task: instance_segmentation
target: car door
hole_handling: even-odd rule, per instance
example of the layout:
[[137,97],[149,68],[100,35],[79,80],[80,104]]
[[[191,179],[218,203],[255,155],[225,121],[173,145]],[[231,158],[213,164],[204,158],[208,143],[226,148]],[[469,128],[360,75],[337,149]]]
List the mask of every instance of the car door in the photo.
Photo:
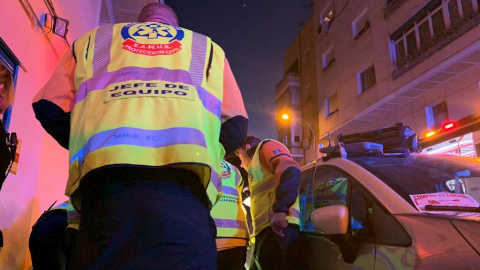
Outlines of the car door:
[[[410,236],[395,218],[383,206],[360,182],[369,181],[375,181],[375,179],[356,179],[346,172],[334,166],[323,165],[302,172],[300,195],[302,249],[299,266],[304,269],[413,269],[415,260],[415,250]],[[340,249],[339,242],[334,240],[336,236],[322,235],[314,230],[311,218],[311,214],[314,210],[331,205],[343,205],[347,207],[349,216],[348,235],[354,240],[348,245],[344,245]]]
[[[343,171],[333,166],[319,166],[302,172],[301,186],[300,191],[300,201],[302,246],[301,255],[299,261],[300,269],[374,269],[375,261],[375,248],[372,225],[369,221],[369,206],[365,197],[356,187],[355,180],[349,175]],[[344,205],[348,207],[351,215],[348,233],[354,237],[358,245],[355,249],[356,255],[353,262],[346,262],[339,246],[331,240],[331,237],[315,232],[311,218],[311,213],[316,209],[331,205]]]

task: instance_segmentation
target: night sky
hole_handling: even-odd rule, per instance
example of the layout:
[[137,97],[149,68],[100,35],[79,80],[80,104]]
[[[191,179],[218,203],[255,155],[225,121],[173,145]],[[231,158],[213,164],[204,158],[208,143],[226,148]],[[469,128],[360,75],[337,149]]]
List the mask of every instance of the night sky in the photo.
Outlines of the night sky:
[[257,135],[260,139],[270,138],[277,139],[275,128],[275,87],[283,76],[283,55],[298,35],[303,26],[308,20],[312,14],[311,0],[249,0],[245,1],[235,0],[166,0],[165,3],[169,5],[177,12],[180,26],[209,36],[224,49],[243,96],[247,112],[250,120],[248,133]]

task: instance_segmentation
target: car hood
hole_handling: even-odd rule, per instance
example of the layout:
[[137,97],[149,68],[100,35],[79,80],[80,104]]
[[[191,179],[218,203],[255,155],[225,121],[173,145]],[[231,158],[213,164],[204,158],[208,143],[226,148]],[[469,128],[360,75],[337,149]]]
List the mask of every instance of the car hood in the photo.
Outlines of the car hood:
[[419,215],[440,219],[448,219],[453,226],[459,233],[470,245],[480,256],[480,213],[464,212],[442,212],[438,211],[440,212],[434,214],[430,213],[426,214],[421,214]]
[[476,216],[476,219],[471,219],[464,217],[460,218],[453,218],[450,220],[452,224],[457,230],[465,239],[476,251],[476,252],[480,254],[480,218]]

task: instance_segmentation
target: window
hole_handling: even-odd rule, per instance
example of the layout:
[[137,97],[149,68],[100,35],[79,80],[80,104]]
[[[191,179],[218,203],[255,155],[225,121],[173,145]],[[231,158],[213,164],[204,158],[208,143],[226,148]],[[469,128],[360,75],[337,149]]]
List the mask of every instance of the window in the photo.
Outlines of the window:
[[359,74],[360,90],[360,94],[365,92],[376,84],[375,68],[373,64],[372,66],[371,66]]
[[311,48],[307,48],[304,52],[303,56],[303,60],[302,62],[303,66],[308,65],[311,61],[312,57],[312,53],[310,49]]
[[322,55],[323,65],[323,70],[326,70],[335,63],[335,57],[334,50],[333,46],[329,46],[331,47]]
[[435,105],[431,106],[425,108],[427,125],[430,129],[438,129],[442,127],[443,123],[444,123],[449,120],[448,111],[448,109],[446,101],[443,101]]
[[[309,182],[307,188],[300,194],[301,224],[302,230],[310,231],[314,231],[311,217],[311,213],[315,210],[322,207],[333,205],[347,205],[347,195],[348,181],[344,174],[343,174],[337,170],[331,169],[333,170],[316,170],[313,183]],[[309,170],[311,171],[302,173],[301,182],[304,183],[310,179],[312,175],[312,169]]]
[[[329,166],[325,166],[315,171],[311,169],[302,173],[301,182],[301,187],[307,187],[300,189],[300,209],[301,231],[307,231],[314,232],[313,225],[311,218],[311,213],[318,208],[334,205],[344,205],[348,207],[350,211],[351,221],[351,228],[353,235],[373,237],[373,228],[371,224],[370,225],[372,210],[368,208],[372,206],[372,202],[367,203],[367,200],[363,194],[361,194],[357,188],[352,188],[353,182],[352,178],[345,172],[337,168]],[[310,181],[313,176],[313,183]],[[349,196],[349,189],[351,190]]]
[[[19,61],[3,40],[0,36],[0,61],[9,69],[13,76],[14,86],[15,87],[17,75],[18,75],[18,70],[21,65]],[[10,121],[13,103],[4,113],[2,119],[5,129],[8,132]]]
[[356,18],[352,24],[353,35],[355,40],[356,40],[362,36],[370,27],[370,22],[368,18],[368,12],[369,11],[365,10],[360,14],[360,16]]
[[389,36],[392,42],[392,48],[396,51],[393,55],[395,68],[400,69],[406,66],[415,59],[433,47],[437,43],[446,39],[446,37],[460,28],[466,25],[465,21],[473,18],[477,16],[479,12],[478,5],[479,0],[432,0],[408,21],[393,33]]
[[[460,2],[462,9],[462,17],[466,19],[470,19],[475,17],[476,16],[475,11],[476,13],[473,2],[471,0],[461,0]],[[477,4],[479,3],[474,3]]]
[[[300,193],[300,223],[301,231],[306,232],[315,233],[311,217],[311,213],[315,210],[324,207],[334,205],[344,205],[348,208],[350,220],[349,230],[356,241],[375,243],[385,245],[389,245],[407,247],[411,246],[412,239],[395,218],[373,197],[371,193],[349,174],[339,168],[327,165],[303,171],[301,176]],[[315,245],[316,250],[325,248],[326,243],[319,238]]]
[[308,101],[312,98],[312,85],[310,81],[309,81],[305,84],[304,91],[304,101],[303,101],[304,103]]
[[441,128],[442,124],[449,120],[448,113],[448,109],[446,101],[444,101],[432,107],[432,111],[434,122],[434,126],[437,128]]
[[326,100],[326,104],[327,116],[328,117],[336,112],[338,112],[339,111],[338,102],[337,92],[336,92]]
[[334,17],[333,9],[331,5],[330,4],[321,12],[320,17],[320,25],[323,30],[328,31],[329,31],[329,27]]

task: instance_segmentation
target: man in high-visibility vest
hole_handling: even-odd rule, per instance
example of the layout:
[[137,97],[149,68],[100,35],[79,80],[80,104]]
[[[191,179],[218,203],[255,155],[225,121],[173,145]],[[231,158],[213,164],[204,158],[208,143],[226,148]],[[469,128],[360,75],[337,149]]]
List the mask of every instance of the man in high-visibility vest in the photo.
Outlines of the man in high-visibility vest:
[[249,239],[247,225],[245,209],[243,208],[242,201],[243,180],[239,171],[235,166],[224,160],[221,164],[222,171],[221,176],[223,195],[211,210],[211,215],[215,222],[217,229],[217,234],[216,241],[218,258],[217,259],[217,270],[240,270],[245,269],[246,255],[248,240]]
[[52,77],[36,96],[33,105],[36,116],[43,126],[60,144],[69,149],[69,176],[66,191],[74,206],[81,214],[78,238],[78,269],[212,269],[216,268],[215,226],[209,210],[221,196],[220,163],[226,153],[233,152],[241,143],[246,135],[248,120],[241,95],[223,50],[208,37],[180,27],[175,12],[165,4],[152,3],[143,8],[136,23],[122,23],[97,27],[75,41],[73,48],[62,57]]
[[298,196],[301,172],[298,163],[294,161],[286,146],[276,140],[261,140],[250,134],[236,151],[236,155],[240,158],[242,166],[248,173],[249,188],[251,201],[250,210],[252,218],[253,231],[250,238],[253,244],[249,249],[249,269],[278,270],[295,268],[300,246],[299,237],[299,217]]

